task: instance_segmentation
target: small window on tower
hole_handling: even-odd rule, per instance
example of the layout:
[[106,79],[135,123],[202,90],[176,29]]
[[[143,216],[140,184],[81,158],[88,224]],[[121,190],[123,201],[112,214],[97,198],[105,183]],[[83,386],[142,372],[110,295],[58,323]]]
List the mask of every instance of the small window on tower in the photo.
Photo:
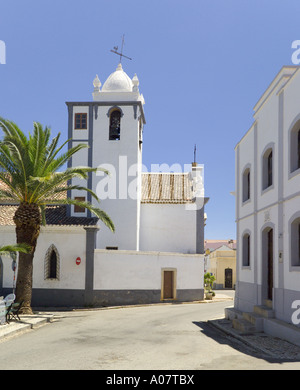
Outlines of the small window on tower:
[[76,113],[75,116],[75,129],[87,129],[87,114],[85,113]]
[[[83,213],[85,212],[85,208],[78,205],[74,205],[74,212],[77,213]],[[80,202],[85,202],[85,197],[75,197],[75,201],[76,200]]]
[[121,113],[119,110],[115,110],[111,112],[110,117],[109,136],[109,140],[120,140],[120,129]]

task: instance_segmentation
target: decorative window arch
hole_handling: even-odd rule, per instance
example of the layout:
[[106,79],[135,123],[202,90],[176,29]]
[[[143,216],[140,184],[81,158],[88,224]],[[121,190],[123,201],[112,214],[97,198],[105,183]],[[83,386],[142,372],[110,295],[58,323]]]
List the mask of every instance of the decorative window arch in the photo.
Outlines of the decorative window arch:
[[44,279],[54,279],[59,280],[60,262],[60,258],[59,253],[57,249],[53,243],[48,249],[45,256],[44,269]]
[[273,184],[273,148],[268,146],[265,150],[262,157],[262,189],[264,190],[272,186]]
[[243,202],[245,202],[250,199],[250,167],[251,166],[247,165],[243,172],[242,179],[242,198]]
[[290,148],[289,146],[290,152],[290,173],[292,173],[297,170],[300,169],[300,120],[298,120],[293,126],[291,130],[290,131]]
[[115,106],[111,107],[107,114],[109,118],[109,140],[120,140],[121,124],[121,117],[123,116],[123,112],[122,111],[119,107]]
[[244,233],[242,237],[242,266],[245,267],[249,267],[250,265],[250,231],[249,233],[248,231]]

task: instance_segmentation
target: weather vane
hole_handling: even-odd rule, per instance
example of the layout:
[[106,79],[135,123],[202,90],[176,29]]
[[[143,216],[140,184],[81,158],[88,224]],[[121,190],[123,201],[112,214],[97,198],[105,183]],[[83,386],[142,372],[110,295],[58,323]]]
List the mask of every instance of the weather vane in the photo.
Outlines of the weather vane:
[[130,60],[132,60],[132,58],[128,57],[127,56],[123,54],[124,39],[124,35],[123,34],[122,41],[121,52],[118,52],[118,46],[116,46],[115,45],[114,50],[109,50],[112,52],[120,56],[120,64],[123,56],[124,57]]

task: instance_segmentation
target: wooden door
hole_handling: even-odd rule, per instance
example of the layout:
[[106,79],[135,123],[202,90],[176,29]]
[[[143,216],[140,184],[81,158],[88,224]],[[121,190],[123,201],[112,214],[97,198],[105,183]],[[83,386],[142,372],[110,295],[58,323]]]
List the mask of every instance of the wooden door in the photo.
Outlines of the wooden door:
[[268,299],[271,300],[272,300],[273,280],[273,229],[271,229],[268,233],[268,241],[267,246],[268,244]]
[[231,268],[227,268],[226,270],[225,268],[225,288],[232,288],[232,270]]
[[163,299],[173,299],[174,297],[174,271],[164,271],[164,282],[163,287],[164,285],[163,294]]

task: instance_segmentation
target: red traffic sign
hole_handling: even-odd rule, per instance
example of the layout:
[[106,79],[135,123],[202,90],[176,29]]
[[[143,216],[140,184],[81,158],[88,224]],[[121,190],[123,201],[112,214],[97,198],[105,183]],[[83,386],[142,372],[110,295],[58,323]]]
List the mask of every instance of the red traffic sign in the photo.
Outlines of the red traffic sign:
[[82,258],[78,257],[76,259],[76,264],[79,265],[80,265],[81,261],[81,259]]

